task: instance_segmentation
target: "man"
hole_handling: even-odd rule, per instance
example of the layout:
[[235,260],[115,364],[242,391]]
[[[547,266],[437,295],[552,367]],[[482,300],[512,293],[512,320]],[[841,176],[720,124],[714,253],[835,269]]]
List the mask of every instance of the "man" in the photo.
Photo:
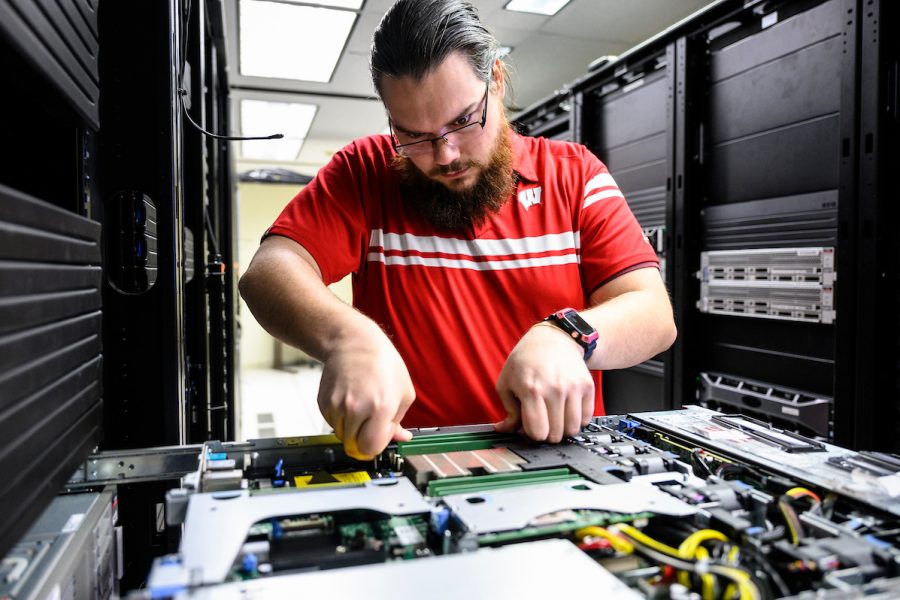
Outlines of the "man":
[[[371,61],[372,78],[389,117],[391,134],[365,137],[342,149],[290,203],[269,231],[240,284],[241,292],[259,322],[276,337],[303,349],[324,363],[318,401],[320,410],[351,456],[369,459],[393,440],[410,439],[405,427],[494,422],[498,431],[522,431],[533,439],[555,442],[575,433],[601,408],[599,370],[632,366],[666,349],[676,337],[671,308],[655,255],[604,165],[582,146],[518,136],[510,130],[503,108],[506,86],[498,42],[482,25],[473,6],[462,0],[397,0],[374,34]],[[340,301],[325,286],[353,272],[353,309]]]

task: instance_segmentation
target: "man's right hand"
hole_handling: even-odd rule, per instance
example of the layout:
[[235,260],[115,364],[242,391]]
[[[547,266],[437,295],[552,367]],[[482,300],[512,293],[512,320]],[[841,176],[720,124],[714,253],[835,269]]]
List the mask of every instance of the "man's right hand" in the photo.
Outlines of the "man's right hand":
[[403,441],[411,439],[412,434],[401,426],[400,422],[415,398],[415,391],[405,363],[386,335],[374,324],[371,330],[358,333],[352,340],[338,345],[325,361],[317,400],[321,413],[343,442],[345,451],[351,457],[362,460],[369,460],[384,450],[392,440]]

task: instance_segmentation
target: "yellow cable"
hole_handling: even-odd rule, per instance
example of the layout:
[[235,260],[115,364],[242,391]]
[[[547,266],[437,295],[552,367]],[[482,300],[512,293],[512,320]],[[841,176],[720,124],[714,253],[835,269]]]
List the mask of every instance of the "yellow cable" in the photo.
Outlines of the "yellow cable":
[[[739,568],[715,565],[710,568],[710,573],[721,574],[737,582],[741,600],[760,600],[760,595],[758,589],[751,579],[749,574]],[[661,553],[677,558],[681,558],[679,550],[651,538],[639,530],[627,524],[618,524],[611,527],[611,531],[620,531],[629,537],[642,544]],[[579,531],[588,530],[593,528],[585,528]]]
[[602,538],[608,540],[611,544],[614,550],[626,554],[632,554],[634,551],[634,546],[627,540],[599,526],[587,526],[576,531],[576,537],[582,539],[589,536]]
[[703,542],[710,540],[715,540],[725,542],[729,541],[725,535],[718,531],[710,529],[703,529],[693,533],[684,540],[679,547],[679,555],[684,558],[691,558]]
[[621,532],[639,542],[653,549],[673,557],[677,558],[681,557],[678,549],[671,547],[648,536],[639,530],[627,524],[617,524],[609,529]]
[[807,496],[811,498],[817,502],[822,502],[819,496],[806,488],[800,487],[795,487],[784,493],[793,498],[803,496]]
[[[702,600],[715,600],[715,577],[711,574],[707,573],[700,576],[701,582]],[[696,549],[695,557],[699,562],[709,558],[709,552],[703,547],[701,546]]]
[[779,503],[779,509],[782,513],[784,515],[785,521],[789,531],[792,543],[795,545],[799,545],[799,536],[798,532],[794,526],[793,521],[791,517],[788,513],[789,507],[784,503]]
[[[702,543],[709,540],[714,540],[728,542],[728,538],[723,534],[715,530],[707,529],[703,529],[695,532],[688,536],[680,545],[678,550],[680,558],[690,559],[694,558]],[[679,582],[686,587],[691,587],[691,582],[690,573],[686,571],[680,571],[678,575]]]
[[760,595],[759,590],[748,574],[740,569],[720,566],[716,568],[713,572],[721,573],[737,582],[741,600],[760,600]]

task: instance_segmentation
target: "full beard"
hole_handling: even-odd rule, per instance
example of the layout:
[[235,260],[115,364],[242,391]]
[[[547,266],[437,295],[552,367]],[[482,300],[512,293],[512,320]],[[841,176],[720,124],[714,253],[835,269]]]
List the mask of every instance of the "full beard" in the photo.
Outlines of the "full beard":
[[[467,232],[482,224],[489,216],[498,212],[511,196],[515,189],[516,180],[512,167],[512,152],[509,127],[502,127],[488,164],[474,160],[456,161],[448,165],[436,167],[426,176],[409,158],[399,154],[394,157],[393,165],[401,175],[401,192],[405,204],[438,230],[445,231]],[[477,180],[469,187],[457,190],[451,189],[432,177],[459,171],[466,168],[480,169]]]

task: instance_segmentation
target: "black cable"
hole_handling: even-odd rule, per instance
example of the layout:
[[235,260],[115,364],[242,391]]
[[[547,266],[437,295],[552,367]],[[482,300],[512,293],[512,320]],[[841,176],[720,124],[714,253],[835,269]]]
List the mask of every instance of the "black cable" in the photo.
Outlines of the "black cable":
[[189,26],[190,17],[192,10],[192,0],[188,0],[186,13],[182,16],[182,28],[183,36],[181,52],[181,61],[179,73],[179,85],[183,87],[184,83],[183,78],[184,78],[186,62],[189,34],[190,33]]
[[263,140],[281,139],[285,136],[280,133],[267,136],[227,136],[213,133],[206,130],[194,121],[190,115],[184,102],[184,97],[188,92],[183,88],[179,88],[178,92],[181,98],[181,104],[184,115],[193,127],[203,134],[216,139],[231,141],[240,141]]
[[777,597],[783,597],[792,595],[792,592],[778,572],[766,559],[757,548],[750,546],[741,546],[742,563],[746,560],[763,572],[766,576],[768,580],[766,587],[770,595],[773,596],[770,583],[777,588],[778,593]]
[[181,52],[181,62],[178,77],[179,88],[177,89],[183,114],[191,125],[199,132],[211,138],[229,141],[243,141],[262,140],[281,139],[285,136],[281,133],[265,136],[230,136],[217,134],[206,130],[194,121],[190,115],[184,99],[187,94],[184,84],[185,71],[188,47],[189,35],[190,31],[189,27],[192,8],[192,0],[188,0],[186,13],[182,19],[182,28],[183,36]]
[[710,467],[702,457],[700,454],[700,449],[696,448],[691,451],[691,463],[694,475],[705,480],[714,475]]
[[217,238],[213,229],[208,209],[208,205],[204,204],[204,221],[206,228],[212,247],[213,253],[217,256],[221,256],[219,249]]

